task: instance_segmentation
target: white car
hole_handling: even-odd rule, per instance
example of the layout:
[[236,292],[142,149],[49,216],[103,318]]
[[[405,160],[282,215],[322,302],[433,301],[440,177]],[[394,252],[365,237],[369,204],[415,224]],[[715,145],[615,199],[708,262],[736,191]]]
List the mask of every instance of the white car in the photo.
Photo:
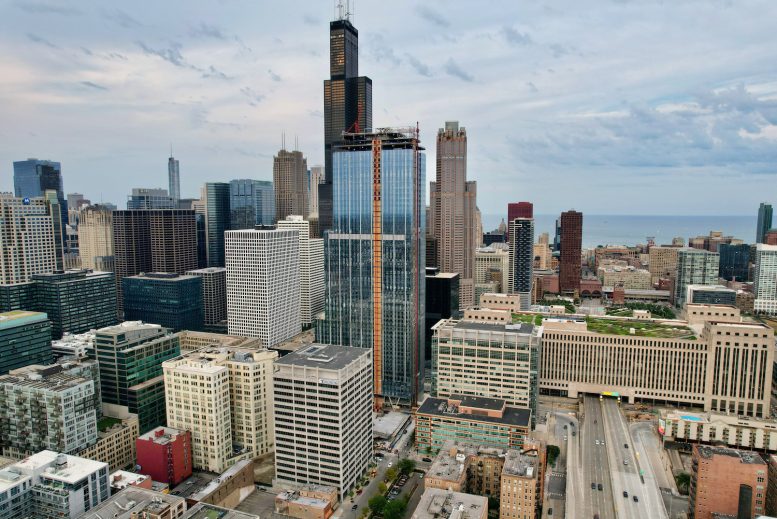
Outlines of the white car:
[[388,462],[388,465],[387,465],[390,469],[393,465],[393,462]]
[[599,440],[595,440],[595,444],[598,445],[600,444],[600,441]]

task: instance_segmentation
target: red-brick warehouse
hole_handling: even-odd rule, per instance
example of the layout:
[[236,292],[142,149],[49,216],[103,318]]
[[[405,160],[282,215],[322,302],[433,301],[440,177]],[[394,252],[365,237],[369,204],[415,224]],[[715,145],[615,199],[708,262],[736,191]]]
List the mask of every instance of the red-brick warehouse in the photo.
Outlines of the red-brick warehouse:
[[166,483],[172,488],[192,475],[192,451],[191,432],[165,427],[158,427],[141,436],[136,440],[137,460],[139,467],[138,473],[149,475],[155,481]]

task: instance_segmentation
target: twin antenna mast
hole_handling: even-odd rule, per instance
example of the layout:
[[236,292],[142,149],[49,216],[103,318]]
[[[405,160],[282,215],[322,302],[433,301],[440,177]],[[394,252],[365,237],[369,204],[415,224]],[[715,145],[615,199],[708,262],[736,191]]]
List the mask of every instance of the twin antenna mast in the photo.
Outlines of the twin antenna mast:
[[336,16],[335,14],[337,20],[343,20],[350,21],[351,17],[354,14],[351,10],[351,0],[337,0],[336,7]]

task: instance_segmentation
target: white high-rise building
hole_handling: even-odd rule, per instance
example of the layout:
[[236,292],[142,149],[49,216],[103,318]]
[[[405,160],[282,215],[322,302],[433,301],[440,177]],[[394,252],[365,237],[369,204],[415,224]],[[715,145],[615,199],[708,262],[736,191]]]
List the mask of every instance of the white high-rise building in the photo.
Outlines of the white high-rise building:
[[310,222],[305,220],[300,215],[290,215],[287,219],[276,222],[278,229],[295,229],[299,231],[299,250],[300,288],[300,297],[301,307],[300,311],[302,326],[306,328],[311,326],[315,316],[324,310],[325,292],[324,263],[324,249],[323,238],[310,238],[311,233]]
[[200,350],[163,363],[167,420],[168,427],[192,431],[193,467],[220,473],[239,460],[253,458],[271,451],[274,447],[272,401],[273,363],[278,357],[277,352],[264,349],[240,348],[213,348]]
[[228,334],[259,338],[265,347],[272,347],[301,332],[299,263],[300,253],[298,230],[288,229],[229,230],[225,234],[225,249],[226,253]]
[[754,312],[771,315],[777,315],[777,246],[764,244],[759,243],[756,247],[756,256],[754,276]]
[[18,198],[9,193],[0,193],[0,284],[11,284],[28,282],[33,274],[53,272],[57,267],[55,241],[52,218],[43,197],[29,198]]
[[365,348],[312,344],[280,358],[275,364],[274,379],[274,392],[276,484],[292,488],[302,485],[315,484],[337,487],[342,501],[367,469],[372,455],[372,350]]

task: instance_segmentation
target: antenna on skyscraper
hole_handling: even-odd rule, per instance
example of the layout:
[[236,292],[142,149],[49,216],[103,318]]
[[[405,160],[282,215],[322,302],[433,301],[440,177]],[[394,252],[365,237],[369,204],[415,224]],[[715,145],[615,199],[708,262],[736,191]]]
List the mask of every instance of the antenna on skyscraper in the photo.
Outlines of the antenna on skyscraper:
[[345,5],[343,4],[343,0],[337,0],[336,9],[337,7],[337,16],[338,20],[350,20],[350,0],[346,0]]
[[285,131],[282,131],[282,145],[281,149],[284,150],[285,150]]
[[298,151],[298,137],[295,133],[295,142],[294,151]]
[[173,146],[171,141],[170,146],[170,156],[172,159],[173,155]]

